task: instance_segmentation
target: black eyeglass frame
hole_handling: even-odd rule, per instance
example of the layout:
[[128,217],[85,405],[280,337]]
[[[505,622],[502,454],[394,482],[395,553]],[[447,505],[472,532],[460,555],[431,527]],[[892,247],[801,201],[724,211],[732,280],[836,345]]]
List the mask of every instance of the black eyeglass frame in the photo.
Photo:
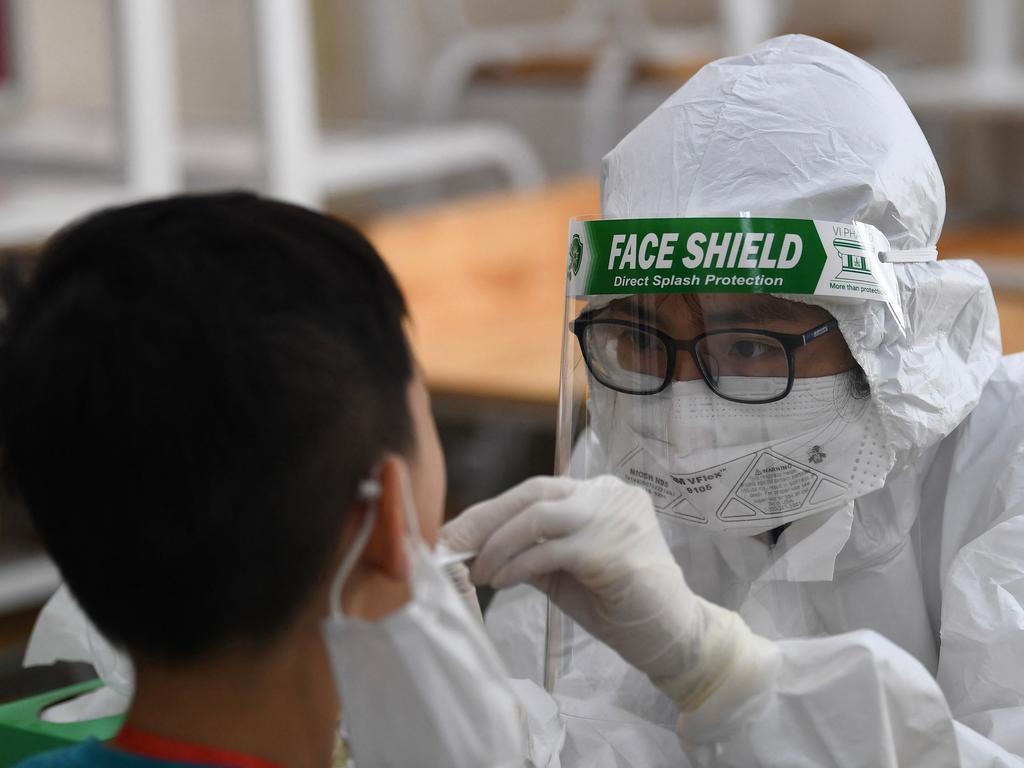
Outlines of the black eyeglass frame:
[[[795,377],[795,363],[794,352],[814,340],[838,328],[838,320],[832,319],[800,334],[788,334],[760,329],[738,328],[727,328],[706,332],[690,339],[683,340],[677,339],[658,329],[644,324],[623,320],[597,318],[584,314],[572,321],[570,327],[577,339],[585,362],[592,375],[603,385],[621,393],[640,396],[657,394],[669,386],[674,377],[677,350],[682,349],[690,353],[707,386],[718,396],[730,401],[747,404],[766,404],[784,399],[791,392]],[[737,398],[724,394],[718,390],[695,347],[706,338],[727,333],[743,333],[767,336],[779,342],[786,352],[788,367],[788,379],[786,388],[782,393],[769,399],[755,400]],[[601,324],[619,326],[643,331],[659,338],[667,349],[666,376],[658,388],[647,391],[632,391],[606,383],[593,367],[584,340],[587,327]]]

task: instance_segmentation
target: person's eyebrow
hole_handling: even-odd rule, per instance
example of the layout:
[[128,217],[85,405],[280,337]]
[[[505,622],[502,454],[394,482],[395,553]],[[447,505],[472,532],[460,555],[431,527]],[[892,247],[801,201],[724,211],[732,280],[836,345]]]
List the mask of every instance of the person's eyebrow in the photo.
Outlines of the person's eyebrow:
[[655,308],[646,302],[641,302],[632,297],[630,298],[617,300],[608,305],[605,309],[609,312],[623,314],[644,324],[653,325],[656,323],[657,319]]
[[705,307],[704,312],[705,326],[719,327],[749,323],[756,323],[767,320],[798,321],[806,319],[801,311],[802,307],[791,302],[776,299],[768,300],[762,300],[752,299],[750,302],[718,309],[713,307]]

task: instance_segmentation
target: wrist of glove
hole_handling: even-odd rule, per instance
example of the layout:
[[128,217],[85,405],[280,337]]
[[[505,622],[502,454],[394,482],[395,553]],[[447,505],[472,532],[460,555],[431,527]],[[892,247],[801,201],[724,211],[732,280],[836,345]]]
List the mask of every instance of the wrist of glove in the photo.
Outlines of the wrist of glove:
[[478,551],[470,571],[473,581],[499,589],[526,582],[543,591],[568,615],[644,673],[686,712],[693,711],[756,658],[754,636],[739,615],[697,597],[689,588],[662,535],[649,495],[609,475],[591,480],[579,481],[566,478],[534,478],[493,499],[471,507],[442,529],[442,538],[453,551]]

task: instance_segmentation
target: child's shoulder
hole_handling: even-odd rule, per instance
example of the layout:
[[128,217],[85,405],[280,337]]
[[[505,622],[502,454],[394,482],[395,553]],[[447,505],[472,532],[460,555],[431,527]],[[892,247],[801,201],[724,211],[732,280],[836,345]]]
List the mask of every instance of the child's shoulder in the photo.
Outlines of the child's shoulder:
[[92,740],[68,747],[46,752],[26,759],[16,764],[13,768],[171,768],[180,764],[155,760],[128,754],[105,746],[97,741]]
[[[95,742],[85,742],[79,744],[49,751],[30,757],[16,764],[14,768],[67,768],[103,765],[95,760],[102,757],[102,752],[110,752]],[[98,747],[102,751],[98,756],[94,747]]]

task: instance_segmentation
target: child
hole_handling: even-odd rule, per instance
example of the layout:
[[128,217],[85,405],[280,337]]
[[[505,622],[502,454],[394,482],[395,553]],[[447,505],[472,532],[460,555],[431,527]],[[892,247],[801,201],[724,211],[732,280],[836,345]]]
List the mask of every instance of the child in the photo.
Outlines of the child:
[[[47,245],[30,285],[11,296],[0,349],[0,413],[5,479],[26,505],[74,597],[107,638],[130,654],[136,674],[135,694],[120,734],[110,746],[90,742],[28,760],[24,768],[55,766],[266,765],[330,765],[341,705],[338,683],[364,734],[353,734],[357,754],[414,765],[468,765],[483,752],[492,766],[520,764],[518,720],[497,659],[425,554],[436,541],[445,493],[443,460],[424,384],[414,365],[403,328],[406,306],[396,283],[369,243],[350,226],[310,211],[244,194],[178,197],[101,212],[61,232]],[[460,685],[477,693],[465,702],[482,735],[477,749],[459,734],[446,740],[428,729],[443,730],[460,713],[424,716],[432,701],[464,700]],[[449,664],[416,665],[415,652],[457,655]],[[368,722],[403,721],[403,737],[376,733]],[[466,647],[434,629],[445,618]],[[389,643],[400,633],[413,647],[403,656]],[[461,742],[460,757],[444,754],[447,742]],[[368,657],[351,658],[360,643],[372,649]]]

